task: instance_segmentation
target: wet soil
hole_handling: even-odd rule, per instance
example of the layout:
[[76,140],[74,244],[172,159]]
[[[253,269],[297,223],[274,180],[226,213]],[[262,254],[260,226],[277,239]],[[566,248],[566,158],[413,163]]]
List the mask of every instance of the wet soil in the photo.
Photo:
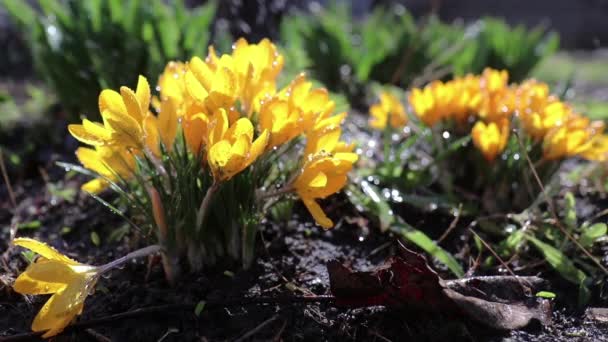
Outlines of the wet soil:
[[[56,341],[182,341],[265,340],[308,341],[338,340],[353,341],[443,341],[447,340],[482,341],[595,341],[608,340],[608,326],[585,319],[583,314],[561,300],[576,292],[550,273],[539,273],[553,280],[558,297],[555,304],[554,325],[547,327],[533,326],[521,331],[504,332],[494,331],[460,317],[375,307],[359,309],[336,308],[330,303],[281,303],[226,305],[233,299],[253,296],[282,297],[330,294],[326,263],[334,258],[358,270],[373,269],[395,252],[394,236],[347,223],[347,217],[354,212],[342,197],[327,203],[344,214],[342,218],[334,216],[339,225],[328,232],[314,226],[303,208],[297,206],[292,220],[285,224],[264,223],[258,245],[258,259],[250,270],[220,267],[195,274],[186,274],[173,289],[166,283],[160,264],[138,260],[100,280],[96,292],[87,299],[84,312],[76,321],[81,323],[108,317],[108,320],[83,327],[68,328]],[[11,221],[27,222],[40,221],[40,228],[19,230],[19,235],[40,238],[81,262],[101,264],[125,254],[129,249],[146,243],[131,233],[118,240],[109,239],[111,232],[125,225],[122,219],[86,195],[76,194],[73,198],[57,196],[43,180],[28,180],[14,186],[19,207],[13,211],[3,189],[0,205],[0,251],[6,251]],[[19,250],[11,249],[5,267],[11,271],[1,275],[4,286],[0,285],[0,339],[22,336],[24,340],[37,340],[29,334],[29,327],[38,310],[47,299],[46,295],[25,297],[15,293],[8,286],[21,269],[26,268],[26,262]],[[83,179],[77,177],[65,180],[60,169],[48,173],[64,187],[75,189]],[[112,315],[163,305],[162,311],[157,309],[121,318],[112,318]],[[194,307],[203,300],[213,303],[196,316]],[[442,222],[428,214],[417,218],[418,222]],[[98,247],[90,240],[93,230],[102,238]],[[595,298],[594,306],[605,306],[607,301]]]

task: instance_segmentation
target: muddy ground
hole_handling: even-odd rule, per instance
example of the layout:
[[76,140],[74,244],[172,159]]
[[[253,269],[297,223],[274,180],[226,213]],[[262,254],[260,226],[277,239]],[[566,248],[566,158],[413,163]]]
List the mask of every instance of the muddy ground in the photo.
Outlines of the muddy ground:
[[[577,291],[545,267],[537,268],[533,273],[549,279],[557,296],[554,305],[554,323],[550,326],[533,325],[524,330],[507,332],[495,331],[461,317],[376,307],[357,309],[337,308],[331,303],[299,303],[285,298],[329,294],[329,284],[326,262],[336,259],[360,271],[380,266],[388,256],[395,254],[395,235],[379,233],[374,227],[349,224],[357,213],[342,195],[324,204],[332,208],[333,218],[339,224],[328,232],[314,226],[304,208],[297,205],[291,221],[279,224],[266,222],[262,226],[257,250],[259,257],[252,268],[246,271],[227,265],[184,276],[173,289],[167,284],[159,263],[138,260],[100,280],[96,292],[87,299],[83,314],[77,320],[77,324],[57,337],[56,341],[196,341],[251,340],[320,341],[329,340],[360,341],[443,341],[447,340],[484,341],[608,341],[608,325],[586,318],[583,311],[572,305],[572,294]],[[0,188],[0,251],[6,251],[11,223],[39,222],[39,227],[22,227],[17,235],[39,238],[81,262],[101,264],[127,253],[129,249],[145,245],[146,241],[132,232],[119,239],[110,238],[112,232],[125,226],[125,222],[93,199],[76,191],[83,178],[73,175],[67,180],[64,171],[52,164],[39,170],[47,178],[37,177],[19,179],[13,186],[18,207],[13,210],[4,183]],[[12,249],[8,253],[0,287],[0,340],[37,340],[30,332],[29,327],[38,310],[47,299],[46,295],[25,297],[13,292],[8,285],[27,264],[20,250]],[[419,228],[428,228],[439,233],[449,225],[450,219],[433,212],[419,213],[412,217]],[[238,303],[240,298],[253,297],[284,298],[263,304]],[[598,286],[590,306],[605,307],[608,302]],[[579,209],[589,215],[600,208],[588,202]],[[210,303],[198,316],[195,307],[202,299]],[[72,155],[59,153],[50,159],[73,160]],[[457,228],[447,245],[459,243]],[[100,236],[99,246],[92,242],[91,231]],[[66,194],[57,191],[57,187],[75,190]],[[447,273],[440,273],[445,279],[451,276]]]

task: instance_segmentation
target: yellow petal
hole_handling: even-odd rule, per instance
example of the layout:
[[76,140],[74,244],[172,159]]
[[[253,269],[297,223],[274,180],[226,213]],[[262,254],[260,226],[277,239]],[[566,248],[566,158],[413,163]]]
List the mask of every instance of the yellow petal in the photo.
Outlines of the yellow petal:
[[230,157],[230,152],[232,147],[229,142],[225,140],[222,140],[211,146],[208,152],[208,162],[212,170],[215,179],[218,181],[222,179],[221,174],[221,170],[227,163]]
[[189,65],[189,69],[193,75],[204,88],[208,91],[212,88],[214,74],[207,64],[198,57],[195,56],[190,60]]
[[327,217],[322,209],[317,202],[313,199],[303,199],[304,204],[315,220],[317,224],[318,224],[327,230],[333,226],[333,221]]
[[100,114],[107,110],[110,110],[118,113],[127,114],[127,110],[122,97],[118,92],[109,89],[105,89],[100,93],[99,100],[99,108]]
[[319,188],[324,187],[326,186],[328,182],[328,178],[326,174],[322,172],[320,172],[309,182],[308,186],[311,187]]
[[34,252],[47,259],[60,261],[71,265],[75,265],[79,264],[79,263],[58,252],[57,250],[50,246],[42,242],[29,238],[15,238],[12,244],[26,248]]
[[91,145],[100,146],[106,144],[107,140],[104,139],[105,135],[101,136],[90,133],[85,129],[83,125],[73,124],[68,126],[68,130],[73,137],[82,142]]
[[209,130],[208,144],[213,145],[218,142],[224,138],[229,128],[229,120],[226,111],[222,108],[215,112],[213,116],[210,121],[211,126]]
[[150,104],[151,94],[150,88],[149,84],[147,80],[144,76],[140,75],[138,78],[137,88],[135,93],[138,101],[140,105],[141,111],[144,114],[148,112]]
[[101,175],[107,176],[111,173],[96,150],[90,148],[80,147],[76,150],[76,155],[81,164],[86,168],[95,172]]
[[107,124],[113,131],[113,139],[115,139],[117,144],[124,144],[128,147],[133,147],[140,148],[143,141],[143,134],[139,123],[132,117],[128,115],[124,115],[108,110],[102,114]]
[[140,104],[136,95],[130,88],[124,86],[120,88],[120,92],[127,110],[127,112],[130,116],[134,118],[137,123],[142,122],[143,118],[147,111],[142,113],[142,107]]
[[81,190],[88,193],[97,194],[108,188],[109,184],[106,180],[99,178],[98,178],[87,182],[81,186]]
[[235,142],[238,139],[243,135],[247,137],[250,142],[253,138],[254,129],[253,125],[248,118],[240,118],[227,130],[226,136],[231,142]]
[[220,67],[214,75],[212,87],[208,97],[205,100],[205,104],[209,110],[213,110],[220,108],[227,108],[232,106],[236,96],[237,87],[235,75],[227,67]]
[[146,146],[157,158],[161,156],[159,129],[157,123],[157,118],[151,114],[147,114],[143,122],[143,125],[145,137],[145,142]]
[[186,89],[189,95],[194,99],[202,103],[205,101],[209,94],[207,90],[203,86],[197,79],[194,75],[191,70],[188,70],[185,75],[185,79]]
[[264,130],[256,140],[252,144],[250,148],[248,157],[247,158],[246,166],[249,166],[263,154],[269,141],[270,135],[268,130]]
[[54,294],[45,304],[35,318],[32,327],[32,331],[43,331],[48,330],[42,337],[46,338],[54,336],[63,331],[66,326],[78,315],[82,312],[84,301],[95,284],[96,278],[83,275],[69,284],[65,289]]
[[201,153],[202,148],[204,140],[207,135],[207,131],[209,120],[207,116],[201,113],[195,115],[190,118],[182,120],[183,130],[190,152],[197,156]]
[[172,149],[175,138],[177,133],[177,129],[178,121],[177,116],[176,109],[172,101],[166,100],[161,103],[161,110],[158,117],[158,126],[163,144],[166,150],[170,152]]
[[85,130],[90,134],[98,137],[101,139],[105,140],[109,140],[111,137],[111,131],[107,129],[106,128],[106,127],[99,123],[90,121],[87,119],[83,119],[83,123],[82,125]]
[[57,292],[65,288],[70,281],[72,281],[75,274],[67,263],[56,260],[42,259],[30,265],[15,281],[13,288],[16,292],[23,294],[47,294]]

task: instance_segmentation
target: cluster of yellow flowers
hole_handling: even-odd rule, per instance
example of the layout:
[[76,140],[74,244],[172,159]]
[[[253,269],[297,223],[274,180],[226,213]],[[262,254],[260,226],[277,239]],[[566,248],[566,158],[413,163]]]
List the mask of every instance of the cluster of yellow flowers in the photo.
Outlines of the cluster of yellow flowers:
[[283,89],[277,89],[276,80],[285,62],[274,45],[267,38],[256,44],[250,44],[243,38],[234,44],[232,53],[218,56],[212,46],[205,60],[195,56],[187,63],[169,62],[158,82],[159,97],[152,97],[147,80],[140,75],[136,91],[121,86],[120,92],[105,90],[99,95],[99,109],[104,123],[91,122],[85,118],[81,125],[69,125],[69,131],[77,139],[94,148],[79,148],[76,155],[85,167],[98,173],[101,177],[85,184],[83,190],[95,193],[107,187],[109,181],[133,178],[137,157],[159,158],[163,151],[170,153],[180,126],[190,152],[195,156],[200,156],[212,175],[215,185],[227,181],[244,170],[266,153],[271,153],[279,146],[299,136],[306,137],[306,146],[300,172],[288,186],[297,193],[319,224],[328,229],[333,225],[315,201],[340,190],[346,183],[348,173],[358,156],[352,152],[354,146],[340,141],[341,124],[347,113],[333,115],[335,105],[325,89],[314,89],[304,75],[299,76]]
[[376,129],[383,130],[389,122],[392,128],[399,128],[404,126],[408,123],[408,118],[404,107],[396,96],[387,92],[382,92],[380,95],[380,102],[371,106],[370,109],[370,126]]
[[[568,104],[551,95],[547,84],[530,79],[520,84],[508,84],[508,72],[486,68],[481,75],[469,75],[445,82],[437,80],[432,82],[423,88],[413,88],[409,96],[409,103],[414,112],[423,123],[431,127],[443,120],[453,120],[461,126],[472,120],[478,119],[472,128],[471,135],[474,144],[490,163],[505,149],[509,138],[512,118],[517,117],[526,133],[536,142],[542,143],[543,157],[548,160],[577,156],[596,161],[605,161],[608,157],[608,135],[603,134],[604,126],[602,122],[593,122],[579,114]],[[390,100],[383,94],[379,105],[375,105],[370,110],[373,120],[369,124],[376,129],[386,127],[388,113],[401,116],[403,110],[400,103]],[[399,124],[404,125],[407,120],[401,120]],[[391,125],[394,122],[391,115]]]

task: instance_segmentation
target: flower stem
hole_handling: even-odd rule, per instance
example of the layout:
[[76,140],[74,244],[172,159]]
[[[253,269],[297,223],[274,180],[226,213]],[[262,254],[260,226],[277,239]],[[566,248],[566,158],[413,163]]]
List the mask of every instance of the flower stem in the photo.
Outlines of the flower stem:
[[118,259],[112,261],[104,265],[98,267],[98,274],[102,274],[127,262],[134,259],[146,256],[160,252],[163,248],[159,245],[152,245],[132,252]]
[[293,191],[293,187],[292,185],[288,185],[274,191],[266,191],[258,193],[256,197],[258,201],[263,200],[269,198],[280,196],[291,192]]
[[202,201],[199,209],[197,213],[196,222],[196,230],[200,230],[207,213],[213,194],[219,189],[220,182],[214,181],[211,186],[207,191]]

